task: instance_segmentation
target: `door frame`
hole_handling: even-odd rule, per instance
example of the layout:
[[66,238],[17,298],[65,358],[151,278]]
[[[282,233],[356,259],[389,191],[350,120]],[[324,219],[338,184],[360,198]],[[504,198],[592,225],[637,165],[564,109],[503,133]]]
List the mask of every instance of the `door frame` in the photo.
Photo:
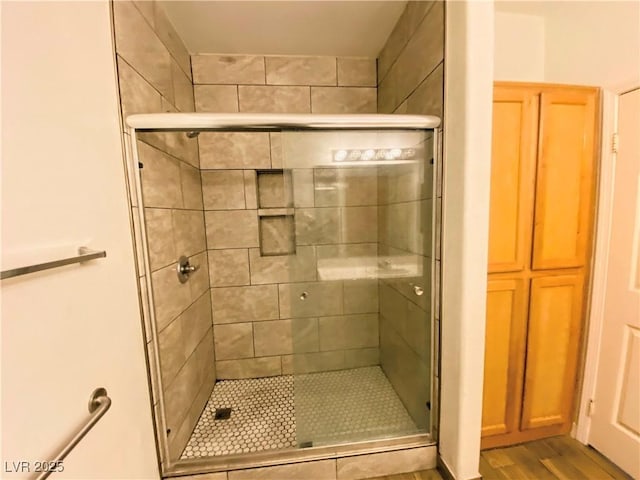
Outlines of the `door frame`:
[[590,299],[588,307],[588,321],[582,385],[581,393],[579,399],[577,420],[571,435],[584,444],[588,444],[591,422],[591,402],[595,396],[604,313],[608,264],[608,254],[610,242],[613,207],[616,155],[613,151],[612,139],[618,128],[618,110],[619,96],[625,92],[617,93],[603,89],[601,97],[602,105],[600,159],[598,185],[595,241],[592,265],[592,279],[590,283]]

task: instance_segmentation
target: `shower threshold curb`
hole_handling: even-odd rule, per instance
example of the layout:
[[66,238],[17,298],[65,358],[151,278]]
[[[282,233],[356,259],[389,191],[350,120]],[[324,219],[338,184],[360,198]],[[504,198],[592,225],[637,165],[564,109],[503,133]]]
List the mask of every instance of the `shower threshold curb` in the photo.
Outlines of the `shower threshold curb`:
[[307,448],[255,453],[248,456],[247,454],[230,455],[223,458],[209,457],[177,461],[163,473],[163,478],[203,474],[264,467],[280,466],[305,462],[335,459],[346,457],[405,450],[423,447],[436,447],[436,443],[430,434],[418,434],[390,439],[367,441],[338,445],[313,447]]

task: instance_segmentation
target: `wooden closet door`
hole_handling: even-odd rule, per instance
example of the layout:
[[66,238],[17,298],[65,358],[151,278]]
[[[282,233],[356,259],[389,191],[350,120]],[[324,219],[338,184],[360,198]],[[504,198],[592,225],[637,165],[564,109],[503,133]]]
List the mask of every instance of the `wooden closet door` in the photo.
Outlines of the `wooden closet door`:
[[524,369],[528,286],[528,282],[522,279],[490,278],[488,282],[486,336],[482,428],[482,436],[505,434],[518,429],[521,409],[520,402]]
[[581,270],[563,275],[546,275],[531,279],[531,285],[524,393],[521,430],[560,425],[569,426],[571,419],[572,407],[576,386],[576,373],[582,321],[584,276]]
[[534,270],[583,266],[586,260],[588,243],[590,237],[593,206],[593,172],[598,91],[594,89],[557,88],[541,92],[539,138],[535,203],[535,215],[532,266]]
[[488,273],[521,271],[529,265],[530,253],[537,140],[538,105],[539,96],[535,89],[495,86],[494,91],[493,114],[492,151]]

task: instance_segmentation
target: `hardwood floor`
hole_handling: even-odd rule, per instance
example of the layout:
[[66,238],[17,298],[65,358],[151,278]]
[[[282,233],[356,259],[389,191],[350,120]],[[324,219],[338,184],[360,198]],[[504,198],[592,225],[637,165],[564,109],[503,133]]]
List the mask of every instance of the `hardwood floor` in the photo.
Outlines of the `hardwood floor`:
[[[595,450],[585,446],[575,440],[565,436],[560,436],[513,446],[482,451],[480,462],[480,472],[484,480],[633,480],[628,475]],[[437,470],[430,470],[375,478],[369,480],[443,480]]]

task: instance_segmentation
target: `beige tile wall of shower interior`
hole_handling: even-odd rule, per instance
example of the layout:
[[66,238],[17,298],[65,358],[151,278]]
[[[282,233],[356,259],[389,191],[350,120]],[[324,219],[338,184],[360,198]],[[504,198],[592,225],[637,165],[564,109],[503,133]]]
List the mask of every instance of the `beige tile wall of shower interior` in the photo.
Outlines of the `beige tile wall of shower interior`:
[[[380,364],[413,418],[423,427],[430,380],[429,326],[423,319],[429,315],[428,296],[416,297],[407,285],[412,280],[430,290],[431,224],[419,220],[418,213],[441,203],[440,192],[431,190],[432,166],[420,169],[420,182],[411,181],[411,169],[283,169],[282,134],[274,133],[204,133],[190,140],[184,133],[142,134],[138,140],[150,261],[158,336],[161,379],[152,378],[160,431],[168,431],[169,457],[178,459],[217,379],[246,378],[293,373],[323,371]],[[378,58],[202,54],[190,55],[160,6],[154,2],[117,1],[113,5],[122,114],[179,111],[289,113],[407,113],[443,115],[443,2],[408,2]],[[408,253],[424,258],[424,277],[400,281],[364,280],[318,281],[317,264],[325,258],[373,256]],[[179,284],[175,275],[176,260],[184,253],[201,269],[185,284]],[[146,310],[148,353],[154,372],[154,349]],[[141,287],[144,299],[146,269],[139,260]],[[142,259],[139,226],[135,224],[138,258]],[[137,220],[135,189],[131,184],[133,216]],[[159,389],[164,397],[164,417],[158,407]],[[309,294],[304,303],[297,301],[302,290]]]

